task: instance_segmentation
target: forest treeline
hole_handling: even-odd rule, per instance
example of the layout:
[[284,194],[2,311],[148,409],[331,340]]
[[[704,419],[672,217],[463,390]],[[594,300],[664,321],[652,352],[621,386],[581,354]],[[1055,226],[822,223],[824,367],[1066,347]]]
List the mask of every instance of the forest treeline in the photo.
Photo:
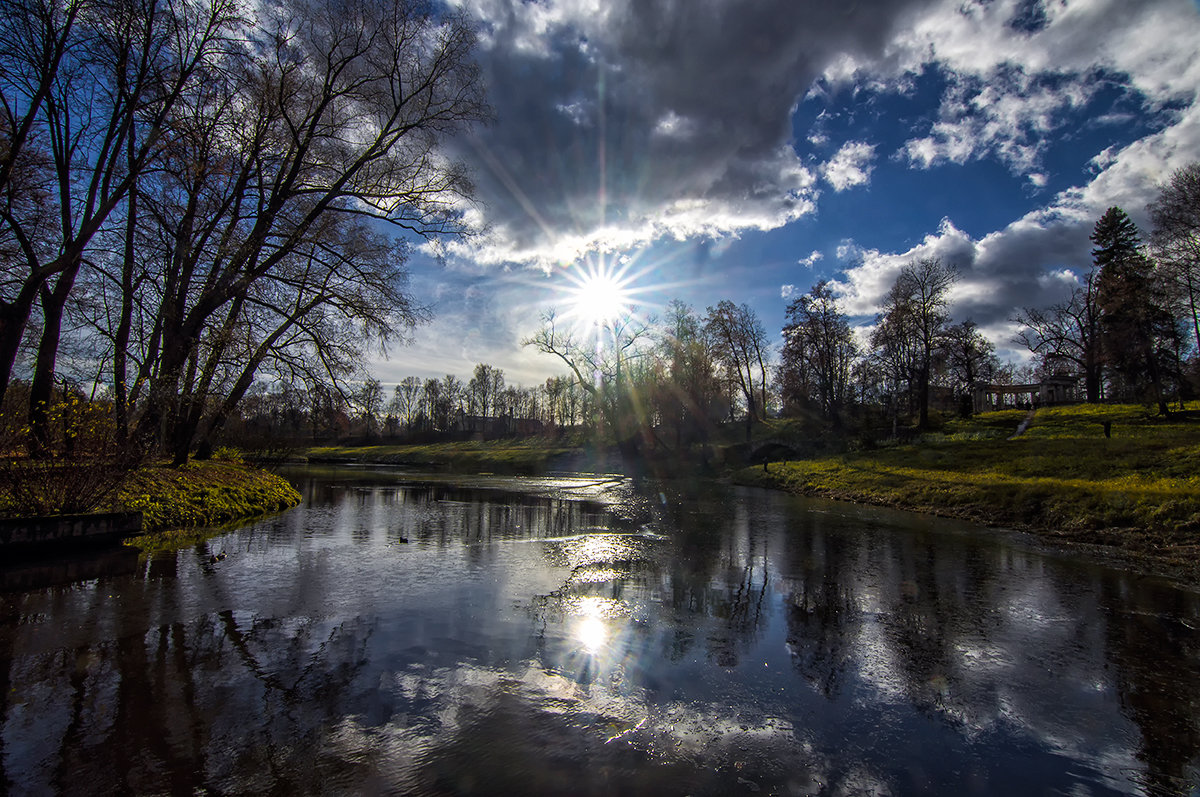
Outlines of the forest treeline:
[[655,320],[632,314],[589,329],[563,322],[552,312],[526,344],[559,358],[568,371],[532,388],[506,384],[503,370],[481,362],[469,378],[404,379],[389,390],[373,378],[345,396],[323,389],[312,395],[284,386],[255,394],[246,405],[247,421],[260,435],[400,439],[524,435],[581,427],[604,432],[610,439],[673,449],[709,439],[718,427],[778,415],[805,418],[842,434],[894,435],[900,426],[925,430],[941,415],[971,413],[977,384],[1017,386],[1055,377],[1073,379],[1075,400],[1141,402],[1164,414],[1199,390],[1200,319],[1197,312],[1200,260],[1200,163],[1177,170],[1148,210],[1154,226],[1146,240],[1124,210],[1113,206],[1094,224],[1092,263],[1080,272],[1068,299],[1055,305],[1023,308],[1013,318],[1020,330],[1016,338],[1033,356],[1026,366],[1003,363],[972,320],[952,321],[949,298],[959,272],[938,258],[917,259],[900,270],[867,334],[857,331],[826,280],[787,305],[779,349],[773,351],[765,324],[748,305],[724,300],[700,313],[676,300]]

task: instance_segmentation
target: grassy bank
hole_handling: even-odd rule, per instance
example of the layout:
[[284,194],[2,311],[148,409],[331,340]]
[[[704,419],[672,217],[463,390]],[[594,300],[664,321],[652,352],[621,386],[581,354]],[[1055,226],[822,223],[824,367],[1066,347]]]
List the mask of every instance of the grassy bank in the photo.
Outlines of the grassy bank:
[[[1143,406],[1079,406],[1039,409],[1021,435],[1016,432],[1028,414],[1020,410],[990,413],[950,424],[940,433],[925,435],[912,444],[798,461],[771,463],[767,473],[759,466],[736,471],[735,481],[800,493],[930,512],[1032,530],[1050,539],[1104,545],[1140,555],[1148,555],[1193,571],[1200,571],[1200,413],[1195,408],[1168,418],[1150,417]],[[1104,422],[1110,423],[1111,437],[1105,437]]]
[[209,461],[190,463],[182,467],[148,466],[135,471],[119,491],[114,502],[118,506],[143,513],[144,529],[149,532],[172,528],[219,525],[234,520],[286,509],[299,503],[301,496],[287,481],[276,475],[235,462]]
[[569,445],[536,438],[529,440],[469,441],[411,445],[323,446],[309,449],[307,455],[309,462],[346,463],[355,462],[400,465],[418,468],[445,469],[466,472],[493,472],[511,474],[525,474],[540,473],[552,468],[554,460],[570,455],[579,450]]

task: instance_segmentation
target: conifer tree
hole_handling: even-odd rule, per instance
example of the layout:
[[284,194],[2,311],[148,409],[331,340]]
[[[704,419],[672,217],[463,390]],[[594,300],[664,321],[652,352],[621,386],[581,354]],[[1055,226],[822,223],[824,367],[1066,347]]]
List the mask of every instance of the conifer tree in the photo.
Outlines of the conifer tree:
[[1104,359],[1111,369],[1118,394],[1145,399],[1157,404],[1160,414],[1168,414],[1166,394],[1178,337],[1173,315],[1166,309],[1165,297],[1153,277],[1152,261],[1143,253],[1139,229],[1123,210],[1115,206],[1109,208],[1095,226],[1090,239],[1096,244],[1093,255],[1098,274],[1098,305],[1101,312],[1101,341]]

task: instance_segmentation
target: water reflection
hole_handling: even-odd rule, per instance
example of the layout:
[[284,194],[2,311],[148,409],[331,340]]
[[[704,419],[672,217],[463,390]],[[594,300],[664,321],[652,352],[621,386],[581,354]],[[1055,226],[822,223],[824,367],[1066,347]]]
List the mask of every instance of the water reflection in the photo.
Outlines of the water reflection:
[[0,595],[0,760],[7,789],[20,793],[332,792],[446,794],[823,794],[1196,793],[1200,783],[1200,602],[1198,595],[929,519],[705,484],[637,485],[610,479],[455,484],[401,482],[389,472],[341,471],[305,478],[302,508],[128,570]]

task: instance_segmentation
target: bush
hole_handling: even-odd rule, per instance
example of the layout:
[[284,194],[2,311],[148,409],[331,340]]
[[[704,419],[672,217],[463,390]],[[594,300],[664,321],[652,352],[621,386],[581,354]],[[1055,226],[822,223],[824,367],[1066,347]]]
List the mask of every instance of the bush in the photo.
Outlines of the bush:
[[7,457],[0,460],[0,511],[7,515],[28,516],[39,516],[82,513],[92,511],[103,505],[123,483],[136,463],[118,458],[91,458],[62,461],[21,457]]
[[239,449],[229,446],[220,446],[213,450],[211,458],[216,461],[227,462],[234,464],[243,464],[244,460],[242,453]]
[[48,412],[48,440],[36,459],[24,455],[31,429],[24,418],[28,392],[24,383],[16,382],[4,397],[4,404],[0,411],[0,513],[9,515],[38,516],[85,513],[104,506],[140,461],[136,453],[117,446],[110,404],[88,400],[78,388],[67,384],[56,391]]

